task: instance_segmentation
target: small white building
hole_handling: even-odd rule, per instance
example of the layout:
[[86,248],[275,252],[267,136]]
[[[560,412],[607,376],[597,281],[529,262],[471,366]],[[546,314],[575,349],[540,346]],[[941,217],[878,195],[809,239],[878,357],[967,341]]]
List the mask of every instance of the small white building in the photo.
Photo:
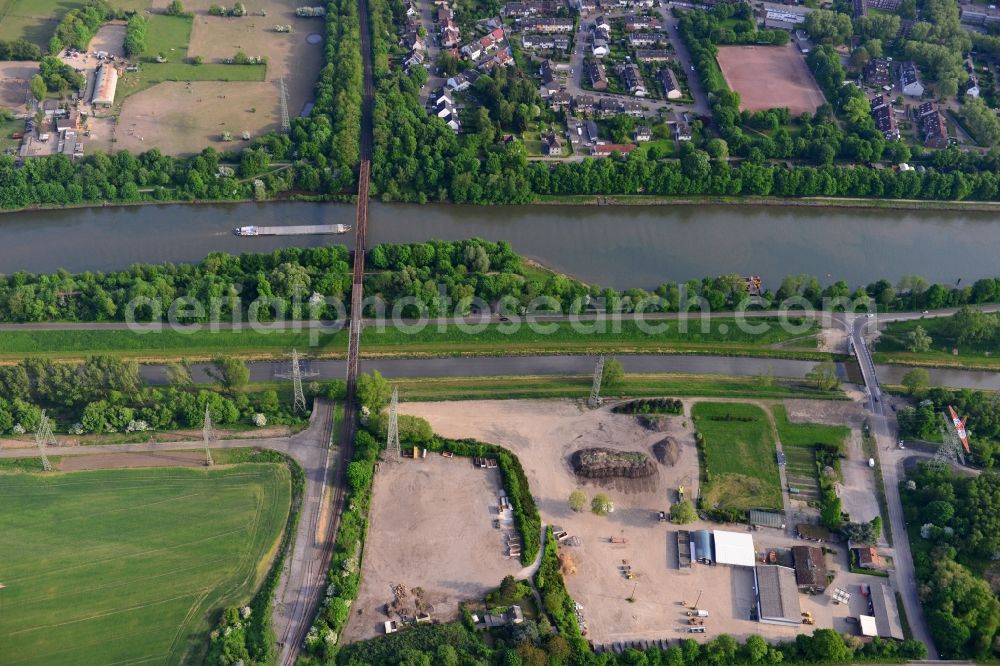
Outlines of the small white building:
[[755,567],[756,559],[752,535],[748,533],[714,530],[713,535],[715,558],[716,563],[729,565]]
[[918,98],[922,96],[925,89],[919,79],[919,75],[916,66],[911,62],[907,62],[902,65],[900,72],[900,84],[903,94],[909,96]]

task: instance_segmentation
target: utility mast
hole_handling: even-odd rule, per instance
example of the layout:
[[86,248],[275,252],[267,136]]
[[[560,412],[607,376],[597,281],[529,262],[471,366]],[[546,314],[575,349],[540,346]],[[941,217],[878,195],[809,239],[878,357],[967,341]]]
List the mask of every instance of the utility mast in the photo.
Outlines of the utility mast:
[[600,396],[601,385],[605,360],[604,355],[600,355],[596,363],[593,379],[592,388],[588,404],[592,408],[599,407],[602,403]]
[[954,423],[945,414],[943,417],[944,424],[941,425],[942,443],[938,448],[934,457],[934,461],[950,464],[965,464],[965,459],[963,451],[964,448],[959,434]]
[[389,419],[387,434],[387,451],[395,451],[397,458],[401,457],[401,447],[398,428],[398,388],[394,387],[390,404]]
[[206,402],[206,404],[203,431],[203,439],[205,447],[206,466],[213,466],[214,462],[210,450],[210,442],[215,439],[215,435],[209,406]]
[[50,419],[43,410],[35,435],[36,443],[38,447],[43,469],[45,471],[51,471],[52,467],[45,453],[45,447],[48,445],[56,445],[57,443],[52,432]]
[[283,133],[288,133],[290,130],[290,123],[287,102],[287,89],[285,83],[284,78],[279,79],[280,93],[281,128]]
[[298,411],[307,412],[307,407],[302,382],[303,377],[314,377],[319,373],[302,369],[301,358],[294,347],[291,354],[291,367],[287,372],[281,373],[277,376],[288,379],[289,377],[293,382],[293,410]]

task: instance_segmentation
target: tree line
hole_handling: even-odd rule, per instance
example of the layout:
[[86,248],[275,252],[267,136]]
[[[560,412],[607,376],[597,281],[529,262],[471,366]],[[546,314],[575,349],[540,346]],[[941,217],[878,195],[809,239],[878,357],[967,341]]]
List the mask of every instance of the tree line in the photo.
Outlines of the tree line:
[[958,476],[945,464],[926,462],[920,464],[901,485],[900,491],[906,518],[910,527],[910,539],[921,598],[927,617],[929,630],[943,659],[996,660],[1000,655],[996,640],[1000,626],[1000,602],[982,575],[1000,549],[1000,472],[989,470],[976,477]]
[[[313,294],[345,303],[351,287],[350,253],[345,246],[332,245],[313,248],[282,248],[269,253],[212,253],[197,264],[136,264],[122,271],[38,274],[20,272],[0,277],[0,321],[13,323],[55,321],[166,321],[172,316],[182,324],[231,319],[238,314],[244,321],[252,305],[258,319],[315,317],[334,319],[341,313],[326,304],[308,305]],[[470,313],[475,297],[491,307],[501,304],[513,313],[550,307],[545,301],[556,303],[564,314],[596,309],[603,312],[729,310],[749,305],[750,294],[744,276],[731,274],[680,283],[665,282],[651,290],[629,288],[621,291],[588,284],[560,274],[528,271],[509,243],[473,239],[402,244],[378,244],[369,250],[366,261],[365,297],[391,305],[407,302],[402,316],[447,316],[461,303],[461,312]],[[817,277],[802,274],[785,276],[777,288],[764,288],[754,308],[774,307],[789,299],[821,309],[830,305],[842,308],[845,300],[860,310],[909,311],[1000,302],[1000,278],[984,278],[965,286],[932,284],[918,276],[905,276],[895,284],[883,279],[855,289],[842,280],[823,285]],[[177,298],[198,301],[203,309],[170,310]],[[983,328],[961,319],[960,327],[966,337]]]

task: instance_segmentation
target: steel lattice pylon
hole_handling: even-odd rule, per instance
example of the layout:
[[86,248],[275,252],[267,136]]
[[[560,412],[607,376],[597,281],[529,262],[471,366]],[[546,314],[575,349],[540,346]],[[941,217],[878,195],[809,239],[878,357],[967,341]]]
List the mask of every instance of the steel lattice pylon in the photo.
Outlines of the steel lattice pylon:
[[389,421],[387,431],[387,450],[391,451],[395,451],[397,458],[401,456],[401,447],[398,426],[398,388],[394,387],[390,404]]
[[277,374],[280,377],[293,379],[293,410],[298,411],[307,412],[307,407],[302,382],[303,377],[312,377],[318,375],[318,373],[302,369],[301,358],[296,349],[293,348],[291,355],[291,366],[288,372]]
[[965,461],[962,442],[951,419],[945,414],[941,414],[944,422],[941,426],[942,438],[942,443],[938,448],[934,457],[935,461],[951,464],[958,463],[964,465]]
[[206,404],[203,431],[203,439],[205,446],[206,466],[213,466],[214,462],[210,450],[210,442],[215,439],[215,435],[209,406],[206,402]]
[[600,406],[602,402],[600,395],[601,384],[603,375],[603,371],[605,360],[604,355],[600,355],[597,360],[594,372],[592,388],[588,404],[592,409]]
[[41,415],[38,427],[35,434],[36,443],[38,447],[43,469],[45,471],[51,471],[52,467],[44,451],[45,446],[50,445],[56,445],[57,443],[52,432],[50,419],[43,410]]

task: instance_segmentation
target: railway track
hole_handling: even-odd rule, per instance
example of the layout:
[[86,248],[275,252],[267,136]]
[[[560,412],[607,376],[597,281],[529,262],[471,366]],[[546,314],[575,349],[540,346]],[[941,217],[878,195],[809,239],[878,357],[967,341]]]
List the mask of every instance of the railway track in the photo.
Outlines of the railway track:
[[350,326],[346,378],[346,393],[336,470],[331,470],[328,461],[323,482],[329,491],[331,500],[327,529],[317,531],[324,534],[321,557],[307,564],[307,576],[311,581],[310,589],[314,591],[310,599],[301,599],[301,614],[296,612],[294,621],[282,638],[283,648],[281,662],[282,666],[293,666],[298,656],[324,594],[326,576],[340,524],[346,493],[346,470],[353,457],[353,445],[357,411],[356,392],[362,324],[362,308],[370,175],[373,138],[373,116],[374,93],[369,13],[367,0],[358,0],[361,46],[363,62],[363,83],[362,116],[359,144],[361,158],[359,168],[352,285]]

